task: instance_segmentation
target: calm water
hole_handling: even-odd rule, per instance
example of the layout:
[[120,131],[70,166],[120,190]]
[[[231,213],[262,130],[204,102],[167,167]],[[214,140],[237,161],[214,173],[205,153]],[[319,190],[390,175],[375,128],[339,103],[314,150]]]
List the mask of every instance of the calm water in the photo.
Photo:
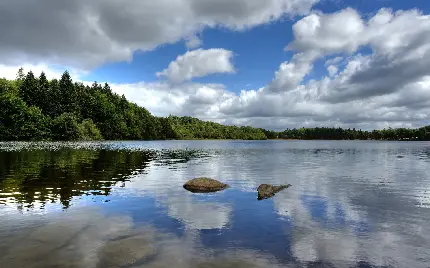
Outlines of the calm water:
[[[167,141],[163,142],[46,143],[0,143],[0,267],[193,267],[430,267],[430,142],[324,141]],[[212,194],[193,194],[183,189],[182,184],[193,177],[208,176],[230,184],[230,189]],[[258,201],[256,189],[260,183],[281,184],[289,183],[293,185],[269,199]]]

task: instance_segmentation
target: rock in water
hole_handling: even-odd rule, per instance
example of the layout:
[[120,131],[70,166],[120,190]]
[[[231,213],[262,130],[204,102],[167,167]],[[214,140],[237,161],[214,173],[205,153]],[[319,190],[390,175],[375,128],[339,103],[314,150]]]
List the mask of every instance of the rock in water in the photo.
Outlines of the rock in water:
[[228,185],[220,182],[214,179],[202,177],[203,178],[197,178],[190,180],[183,185],[184,188],[189,191],[195,193],[201,193],[214,192],[222,190],[228,188]]
[[146,259],[155,255],[157,249],[154,245],[153,241],[149,240],[147,236],[137,236],[135,237],[130,237],[123,239],[108,242],[101,250],[99,253],[99,267],[127,267]]
[[262,184],[258,187],[257,192],[258,190],[258,200],[266,199],[271,197],[275,195],[278,192],[292,185],[287,184],[285,185],[275,186],[268,184]]

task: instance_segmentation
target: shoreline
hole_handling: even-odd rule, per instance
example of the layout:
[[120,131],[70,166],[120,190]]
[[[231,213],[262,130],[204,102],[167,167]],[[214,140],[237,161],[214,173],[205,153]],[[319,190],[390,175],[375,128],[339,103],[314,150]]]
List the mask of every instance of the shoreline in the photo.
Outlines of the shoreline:
[[0,143],[26,142],[30,143],[33,142],[131,142],[154,141],[399,141],[403,142],[418,141],[430,141],[430,140],[425,140],[411,139],[407,140],[389,139],[384,140],[380,139],[381,140],[373,139],[289,139],[277,138],[275,139],[169,139],[139,140],[8,140],[0,140]]

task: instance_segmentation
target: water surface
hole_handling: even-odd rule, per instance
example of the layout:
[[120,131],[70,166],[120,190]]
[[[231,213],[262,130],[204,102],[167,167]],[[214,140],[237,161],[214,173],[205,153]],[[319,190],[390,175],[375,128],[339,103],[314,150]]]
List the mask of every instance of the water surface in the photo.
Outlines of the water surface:
[[[0,267],[277,267],[430,267],[430,146],[429,142],[325,141],[163,141],[156,142],[16,143],[0,143]],[[186,181],[199,176],[213,177],[232,186],[226,190],[209,194],[192,194],[181,187]],[[262,183],[293,185],[270,199],[257,201],[256,187]]]

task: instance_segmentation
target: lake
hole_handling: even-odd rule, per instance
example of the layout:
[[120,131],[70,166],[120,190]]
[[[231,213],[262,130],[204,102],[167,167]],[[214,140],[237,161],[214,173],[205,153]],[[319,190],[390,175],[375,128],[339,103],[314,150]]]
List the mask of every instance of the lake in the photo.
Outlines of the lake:
[[[430,267],[430,142],[346,141],[161,141],[143,142],[0,143],[0,267],[179,267],[413,267]],[[227,190],[208,194],[187,192],[182,186],[187,180],[201,176],[211,177],[231,185]],[[269,199],[257,200],[257,186],[263,183],[293,185]]]

